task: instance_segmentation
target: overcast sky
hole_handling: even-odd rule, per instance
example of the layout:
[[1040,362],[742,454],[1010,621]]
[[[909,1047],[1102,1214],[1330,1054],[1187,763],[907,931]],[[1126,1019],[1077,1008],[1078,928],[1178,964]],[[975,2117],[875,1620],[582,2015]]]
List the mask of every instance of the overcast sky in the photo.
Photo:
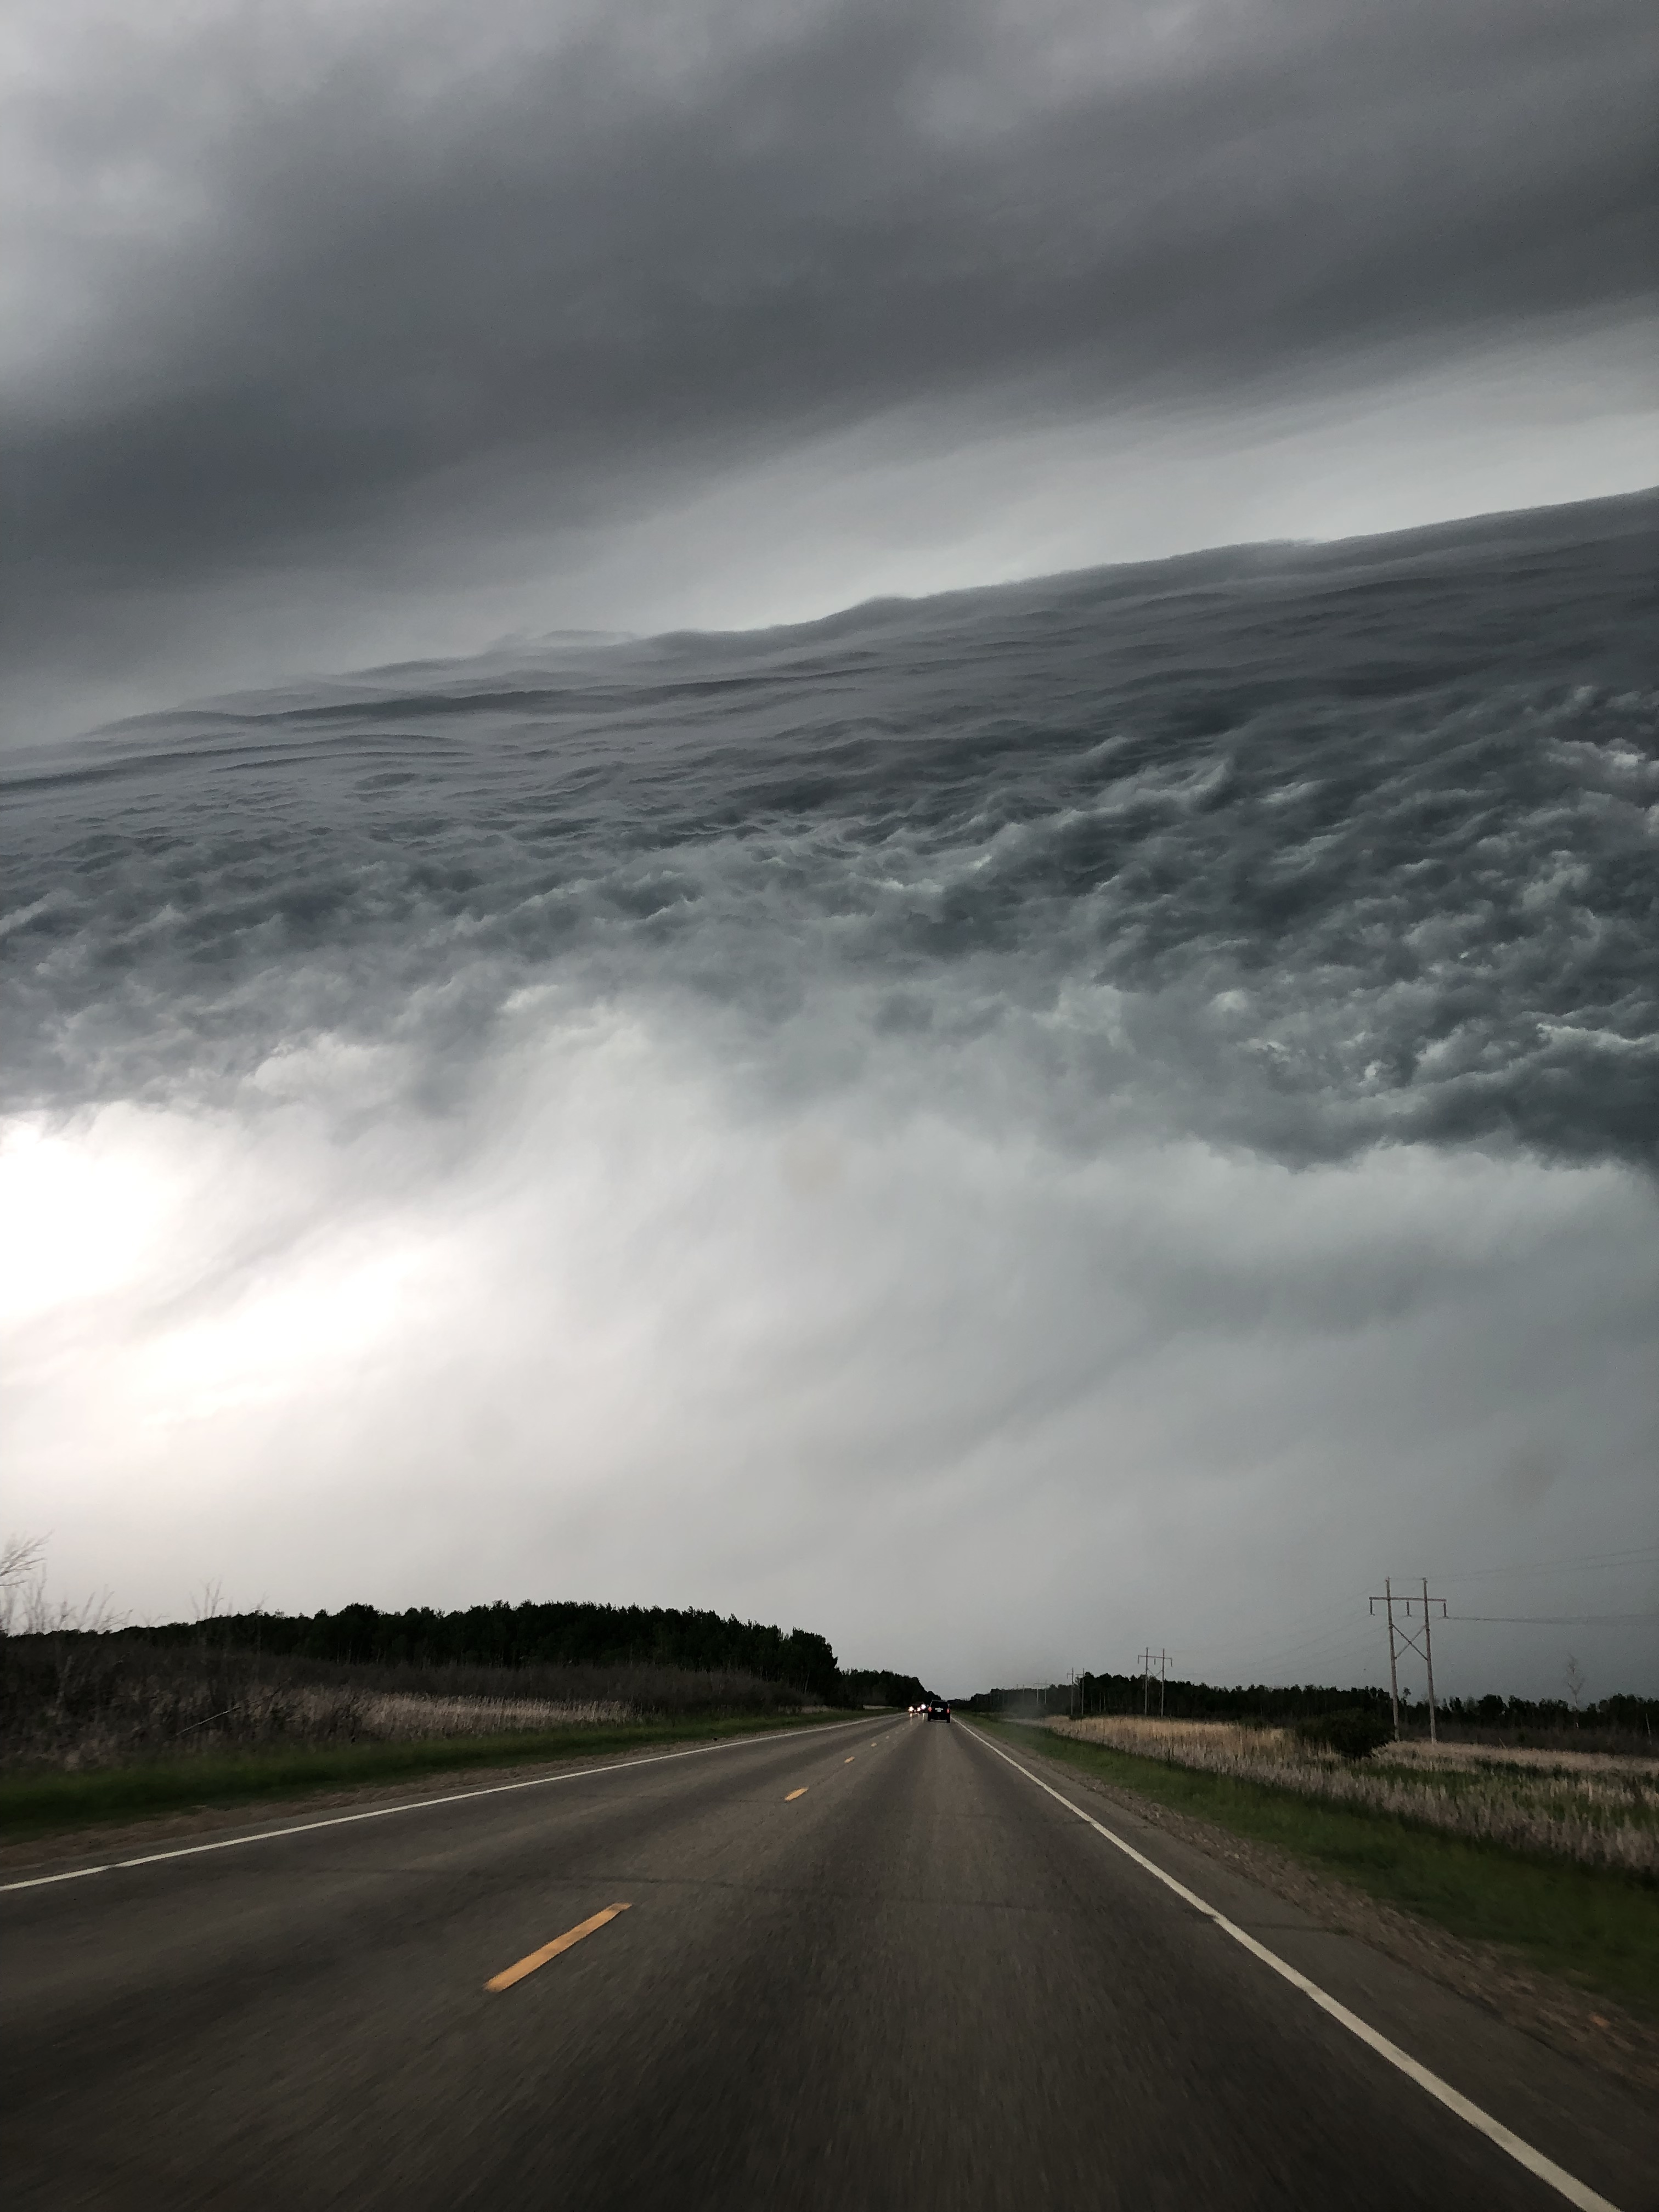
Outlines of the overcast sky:
[[[1374,1576],[1428,1566],[1496,1613],[1571,1615],[1448,1650],[1452,1686],[1557,1689],[1570,1636],[1599,1690],[1659,1680],[1651,1632],[1578,1617],[1651,1613],[1656,1571],[1651,855],[1659,769],[1637,617],[1646,505],[1409,549],[1080,580],[778,636],[610,646],[568,634],[756,629],[856,604],[1267,538],[1333,538],[1632,490],[1659,479],[1648,0],[836,0],[630,6],[426,0],[21,0],[3,34],[6,741],[59,743],[111,716],[286,682],[289,703],[131,729],[69,773],[21,763],[15,898],[0,928],[16,993],[0,1187],[9,1213],[12,1514],[52,1538],[59,1583],[166,1615],[215,1578],[234,1604],[576,1595],[713,1605],[823,1630],[852,1662],[916,1666],[947,1688],[1127,1659],[1147,1636],[1212,1676],[1375,1674]],[[472,653],[477,666],[301,692],[307,673]]]
[[198,690],[567,627],[752,626],[857,600],[1261,536],[1324,536],[1629,489],[1659,477],[1652,349],[1651,18],[1642,0],[936,0],[532,6],[512,0],[22,0],[7,33],[6,197],[13,225],[3,313],[10,736],[24,739]]

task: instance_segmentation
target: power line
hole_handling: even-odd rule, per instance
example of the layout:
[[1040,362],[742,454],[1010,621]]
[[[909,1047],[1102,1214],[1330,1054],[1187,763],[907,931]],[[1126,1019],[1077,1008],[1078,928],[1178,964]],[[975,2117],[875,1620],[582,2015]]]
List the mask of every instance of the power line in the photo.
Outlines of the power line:
[[[1229,1644],[1188,1648],[1188,1659],[1243,1678],[1271,1676],[1293,1661],[1329,1653],[1324,1665],[1365,1665],[1364,1632],[1349,1628],[1337,1613],[1325,1612],[1322,1626],[1313,1626],[1322,1616],[1312,1615],[1308,1632],[1265,1654],[1245,1644],[1241,1664],[1238,1638]],[[1444,1578],[1455,1582],[1617,1565],[1659,1557],[1659,1544],[1541,1563],[1469,1571]],[[1655,1612],[1570,1616],[1513,1616],[1449,1615],[1445,1615],[1449,1624],[1594,1626],[1617,1629],[1654,1626],[1659,1619]],[[1151,1674],[1138,1655],[1135,1671]],[[1177,1652],[1166,1655],[1170,1662],[1182,1656]]]
[[1455,1571],[1441,1577],[1444,1582],[1495,1578],[1534,1573],[1549,1573],[1573,1568],[1602,1571],[1635,1561],[1659,1559],[1659,1543],[1622,1550],[1577,1556],[1546,1562],[1525,1562],[1510,1565],[1477,1570]]
[[1256,1653],[1250,1662],[1255,1668],[1270,1670],[1307,1654],[1323,1652],[1339,1645],[1345,1650],[1358,1650],[1365,1642],[1362,1632],[1348,1625],[1331,1629],[1266,1655]]
[[1304,1616],[1304,1621],[1322,1620],[1324,1625],[1315,1627],[1290,1643],[1262,1654],[1259,1646],[1236,1636],[1224,1646],[1214,1644],[1196,1648],[1196,1656],[1202,1660],[1223,1654],[1222,1662],[1231,1668],[1237,1667],[1241,1641],[1249,1667],[1268,1671],[1304,1653],[1340,1644],[1352,1649],[1362,1640],[1353,1629],[1346,1609],[1351,1600],[1345,1599],[1340,1606],[1327,1610],[1322,1616]]
[[1592,1616],[1447,1616],[1453,1622],[1492,1625],[1606,1626],[1624,1626],[1659,1623],[1658,1613]]
[[[1562,1571],[1574,1568],[1605,1571],[1627,1563],[1659,1559],[1659,1544],[1559,1559],[1457,1572],[1442,1577],[1443,1583],[1494,1579]],[[1340,1625],[1318,1627],[1266,1654],[1246,1655],[1249,1667],[1270,1671],[1303,1655],[1334,1646],[1353,1649],[1356,1640]],[[1659,1615],[1639,1613],[1591,1616],[1455,1616],[1451,1618],[1480,1625],[1638,1626],[1653,1622]],[[1229,1648],[1223,1663],[1237,1668],[1236,1645]],[[1331,1613],[1323,1617],[1331,1623]]]

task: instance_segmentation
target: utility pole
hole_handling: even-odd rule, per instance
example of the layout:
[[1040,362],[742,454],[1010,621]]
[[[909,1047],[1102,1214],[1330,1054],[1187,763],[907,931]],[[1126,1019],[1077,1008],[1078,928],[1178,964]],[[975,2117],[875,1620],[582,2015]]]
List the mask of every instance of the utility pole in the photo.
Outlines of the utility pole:
[[1143,1717],[1148,1716],[1150,1711],[1150,1674],[1152,1664],[1158,1663],[1160,1670],[1160,1718],[1164,1716],[1167,1668],[1170,1656],[1165,1650],[1153,1655],[1149,1648],[1138,1656],[1137,1662],[1143,1668]]
[[[1389,1656],[1391,1709],[1394,1741],[1398,1741],[1401,1735],[1400,1723],[1396,1648],[1390,1578],[1385,1578],[1385,1591],[1383,1600],[1387,1613]],[[1370,1601],[1370,1609],[1373,1614],[1377,1600],[1373,1596]]]
[[[1384,1594],[1369,1598],[1369,1607],[1372,1613],[1379,1602],[1385,1607],[1389,1632],[1391,1704],[1395,1741],[1401,1737],[1397,1663],[1399,1651],[1410,1649],[1424,1657],[1427,1678],[1431,1742],[1437,1742],[1437,1725],[1432,1668],[1431,1623],[1431,1609],[1437,1605],[1443,1619],[1447,1613],[1446,1601],[1430,1597],[1425,1577],[1421,1580],[1421,1599],[1393,1599],[1391,1578],[1385,1578]],[[1420,1632],[1405,1625],[1414,1618],[1413,1608],[1421,1602],[1422,1616]],[[1403,1609],[1404,1622],[1396,1620],[1395,1607]]]

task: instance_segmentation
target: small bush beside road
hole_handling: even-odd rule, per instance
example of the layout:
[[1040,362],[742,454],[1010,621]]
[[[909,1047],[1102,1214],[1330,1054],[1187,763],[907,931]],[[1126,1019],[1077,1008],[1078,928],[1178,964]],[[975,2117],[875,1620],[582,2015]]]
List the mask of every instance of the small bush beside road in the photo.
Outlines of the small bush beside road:
[[1333,1752],[1347,1760],[1368,1759],[1392,1741],[1391,1724],[1376,1711],[1357,1707],[1346,1707],[1297,1722],[1295,1733],[1301,1742]]

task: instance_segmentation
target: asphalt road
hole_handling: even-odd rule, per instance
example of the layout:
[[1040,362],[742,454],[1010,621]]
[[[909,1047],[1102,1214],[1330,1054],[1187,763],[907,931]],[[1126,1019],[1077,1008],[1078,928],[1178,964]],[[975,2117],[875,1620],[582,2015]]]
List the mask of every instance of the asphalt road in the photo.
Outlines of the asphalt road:
[[[774,2208],[1555,2208],[1570,2202],[1006,1763],[968,1725],[866,1720],[305,1832],[3,1895],[3,2176],[11,2212],[394,2208],[399,2212]],[[1351,1940],[1321,1931],[1286,1905],[1045,1770],[1044,1777],[1539,2152],[1626,2212],[1659,2203],[1659,2130],[1632,2097]],[[628,1908],[501,1989],[486,1984],[612,1905]]]

